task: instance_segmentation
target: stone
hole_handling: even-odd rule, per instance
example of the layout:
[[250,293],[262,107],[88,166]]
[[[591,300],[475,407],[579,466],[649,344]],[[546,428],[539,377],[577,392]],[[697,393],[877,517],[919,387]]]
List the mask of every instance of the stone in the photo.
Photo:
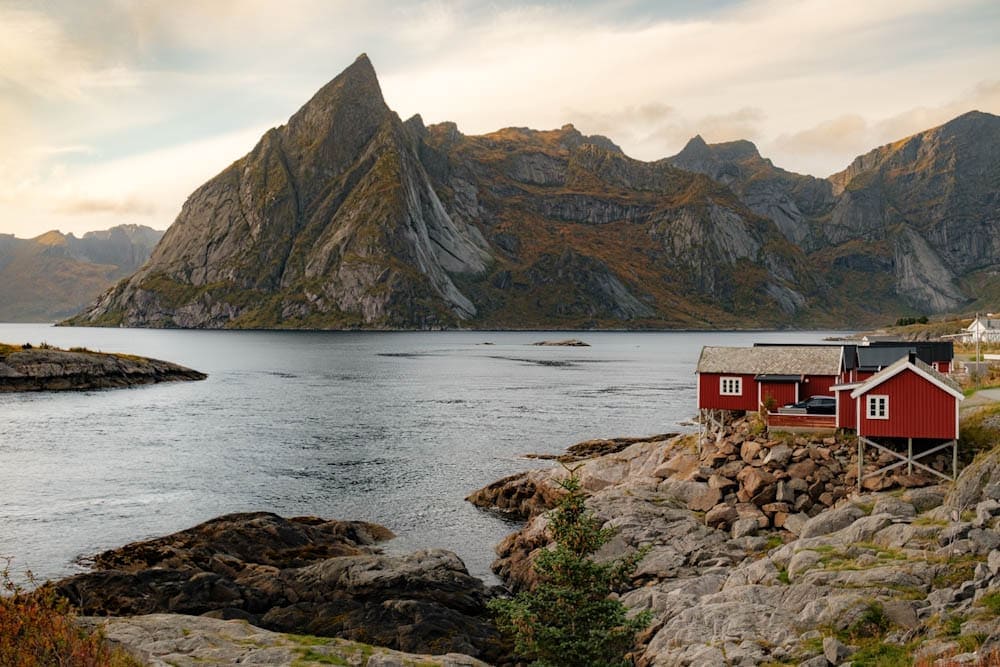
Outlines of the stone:
[[787,469],[787,471],[790,477],[796,479],[805,479],[814,473],[817,467],[816,463],[811,460],[804,460],[800,462],[791,464]]
[[738,483],[732,479],[718,474],[712,474],[707,481],[710,488],[715,489],[724,490],[733,487],[737,487]]
[[783,466],[788,462],[792,455],[792,449],[787,445],[783,444],[779,444],[772,447],[768,452],[764,459],[764,465],[772,464],[776,466]]
[[824,654],[820,654],[799,663],[797,667],[830,667],[830,664]]
[[852,505],[846,505],[844,507],[828,510],[810,519],[803,528],[800,534],[802,538],[829,534],[846,527],[864,515],[863,511]]
[[119,388],[164,382],[205,380],[206,374],[168,362],[131,355],[107,354],[78,349],[72,351],[53,348],[18,348],[11,352],[5,352],[0,347],[0,392],[89,390]]
[[1000,551],[993,551],[988,555],[987,562],[989,570],[994,577],[1000,575]]
[[690,479],[699,470],[700,462],[696,454],[682,452],[675,455],[668,461],[654,471],[654,476],[661,478],[672,477],[685,480]]
[[762,445],[754,441],[745,441],[741,447],[740,456],[745,463],[749,463],[754,460],[762,449]]
[[776,502],[793,503],[795,498],[795,493],[791,486],[790,482],[785,480],[781,480],[776,483],[775,498]]
[[974,522],[975,527],[983,527],[990,523],[993,517],[1000,514],[1000,501],[992,499],[986,499],[976,505],[975,509],[976,515]]
[[313,665],[330,664],[382,666],[421,665],[447,667],[488,667],[485,663],[469,656],[454,653],[439,655],[405,653],[336,638],[325,639],[301,638],[261,629],[245,622],[175,614],[154,614],[124,618],[82,617],[79,622],[87,629],[100,629],[108,639],[154,667],[170,665],[270,665],[274,667],[309,667]]
[[941,530],[938,537],[938,544],[943,547],[958,540],[966,538],[973,527],[971,523],[967,522],[958,522],[950,525]]
[[910,519],[916,516],[916,511],[913,505],[891,496],[878,496],[872,510],[872,514],[887,514],[897,519]]
[[746,518],[744,519],[737,519],[733,524],[731,534],[734,539],[754,535],[759,527],[758,521],[752,519]]
[[830,663],[834,665],[840,665],[845,659],[851,655],[852,651],[835,637],[829,636],[824,638],[823,643],[823,654]]
[[778,502],[762,505],[761,510],[768,514],[783,513],[787,514],[790,510],[788,503]]
[[904,493],[901,499],[906,502],[914,506],[915,510],[918,514],[922,513],[940,506],[944,502],[945,494],[939,487],[926,487],[909,489]]
[[707,512],[717,505],[722,500],[722,494],[719,489],[710,487],[700,494],[691,499],[687,504],[688,509],[695,511]]
[[764,486],[774,483],[774,478],[772,474],[764,470],[755,468],[746,468],[737,476],[737,480],[741,482],[741,490],[745,491],[748,497],[752,497],[762,490]]
[[795,553],[789,562],[787,570],[790,578],[794,580],[818,564],[821,559],[821,555],[818,552],[810,550],[802,550]]
[[737,520],[738,516],[738,512],[734,506],[726,504],[718,504],[706,513],[705,518],[706,525],[714,527],[727,526]]
[[993,530],[977,528],[972,528],[968,533],[967,539],[973,542],[975,553],[982,555],[986,555],[1000,548],[1000,534]]
[[[313,517],[286,519],[268,512],[225,515],[178,533],[98,554],[93,560],[95,570],[58,581],[53,588],[87,615],[138,615],[169,612],[193,615],[216,611],[230,618],[239,617],[272,631],[344,637],[413,653],[457,652],[492,660],[498,656],[497,632],[488,619],[486,604],[489,595],[482,581],[469,575],[462,561],[453,553],[433,548],[395,557],[377,553],[373,545],[393,535],[385,528],[369,523],[329,521]],[[226,572],[236,572],[235,578],[207,569],[222,561]]]
[[793,534],[798,536],[810,519],[808,515],[801,513],[790,514],[784,521],[783,528]]

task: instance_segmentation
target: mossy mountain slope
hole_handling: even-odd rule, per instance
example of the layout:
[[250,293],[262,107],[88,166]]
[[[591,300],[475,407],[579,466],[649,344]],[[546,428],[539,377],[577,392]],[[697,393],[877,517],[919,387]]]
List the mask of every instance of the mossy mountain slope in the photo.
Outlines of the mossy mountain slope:
[[31,239],[21,239],[0,233],[0,322],[51,322],[76,313],[117,281],[131,274],[144,263],[164,232],[135,224],[118,226],[107,230],[86,233],[82,237],[51,231]]
[[996,116],[976,113],[858,159],[847,172],[823,180],[778,169],[747,141],[709,145],[697,136],[679,155],[656,162],[634,161],[608,138],[583,135],[570,125],[551,131],[509,128],[481,136],[464,136],[452,122],[426,127],[418,115],[403,123],[384,102],[372,64],[362,55],[280,127],[268,131],[253,150],[193,193],[147,264],[72,320],[71,324],[227,328],[428,328],[447,327],[554,328],[631,328],[866,325],[918,309],[942,311],[965,305],[975,280],[986,281],[998,249],[997,226]]
[[822,180],[781,170],[760,156],[753,144],[743,141],[709,145],[696,136],[681,153],[667,160],[677,166],[706,174],[731,188],[751,210],[774,221],[789,240],[800,246],[820,275],[838,292],[864,293],[871,313],[943,313],[993,306],[987,299],[1000,291],[996,273],[1000,251],[1000,156],[1000,117],[974,110],[943,125],[881,147],[856,158],[848,168]]
[[450,275],[484,270],[488,257],[483,240],[473,228],[455,225],[444,210],[413,151],[408,135],[398,117],[385,106],[371,63],[364,55],[316,94],[286,125],[267,132],[252,151],[194,192],[144,268],[106,294],[72,323],[164,327],[427,327],[453,325],[476,314],[475,306],[457,290]]

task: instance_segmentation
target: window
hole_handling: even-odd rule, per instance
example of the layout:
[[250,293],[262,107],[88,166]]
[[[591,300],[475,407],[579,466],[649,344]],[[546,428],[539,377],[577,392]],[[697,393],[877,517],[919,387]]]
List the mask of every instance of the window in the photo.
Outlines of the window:
[[720,395],[737,396],[742,396],[742,377],[720,377]]
[[867,418],[872,419],[886,420],[889,418],[888,403],[888,396],[882,395],[869,395],[867,398]]

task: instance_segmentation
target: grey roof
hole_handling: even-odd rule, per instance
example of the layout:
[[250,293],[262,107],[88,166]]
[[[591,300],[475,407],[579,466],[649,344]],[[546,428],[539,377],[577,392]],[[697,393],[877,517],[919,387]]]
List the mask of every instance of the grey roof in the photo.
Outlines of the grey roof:
[[858,347],[857,351],[859,368],[876,370],[890,366],[902,358],[906,358],[911,351],[916,352],[916,347],[901,345],[897,347]]
[[707,346],[702,349],[696,370],[700,373],[731,373],[761,375],[771,374],[780,375],[836,375],[840,373],[842,351],[841,346],[800,346],[723,347]]

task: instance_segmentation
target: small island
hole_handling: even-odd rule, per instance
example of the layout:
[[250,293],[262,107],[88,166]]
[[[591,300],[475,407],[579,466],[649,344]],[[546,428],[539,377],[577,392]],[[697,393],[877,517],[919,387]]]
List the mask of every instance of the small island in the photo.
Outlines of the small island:
[[535,346],[551,346],[574,347],[589,347],[590,345],[583,341],[576,339],[566,339],[564,340],[546,340],[533,343],[531,344]]
[[84,348],[59,349],[45,344],[34,346],[28,343],[17,345],[0,343],[0,392],[88,390],[125,387],[171,381],[190,381],[203,380],[208,376],[198,371],[165,361],[125,354],[95,352]]

